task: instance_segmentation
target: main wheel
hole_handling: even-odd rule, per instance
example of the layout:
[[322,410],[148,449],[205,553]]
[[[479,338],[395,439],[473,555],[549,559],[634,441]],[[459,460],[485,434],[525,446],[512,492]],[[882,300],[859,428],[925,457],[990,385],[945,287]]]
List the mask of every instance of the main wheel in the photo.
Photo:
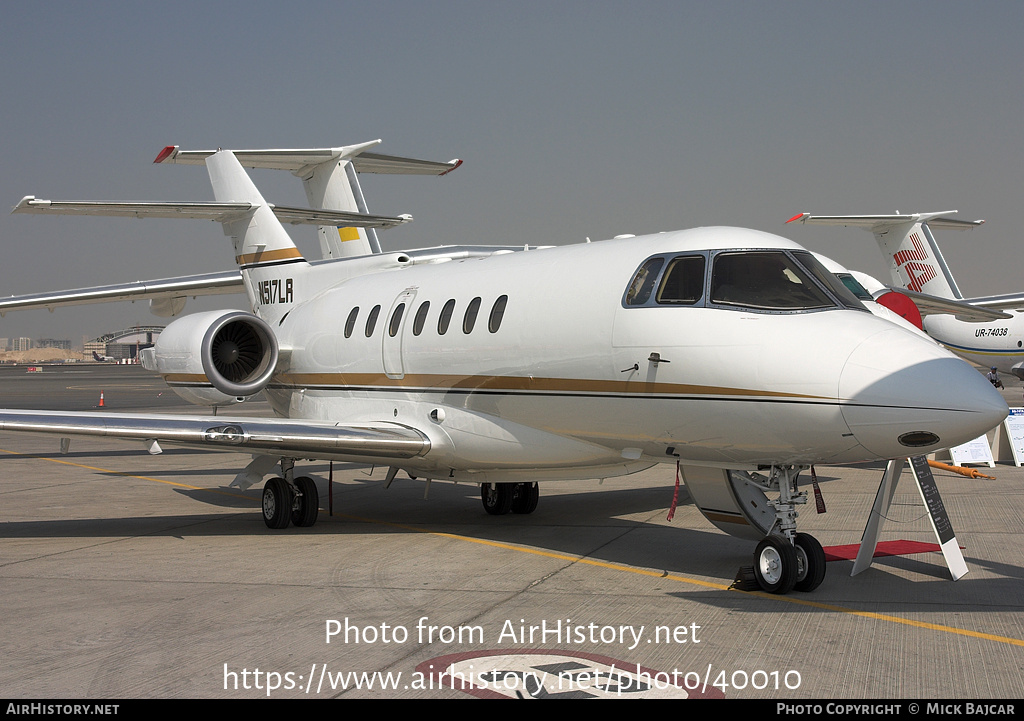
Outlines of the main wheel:
[[754,571],[757,582],[764,591],[776,594],[784,594],[792,590],[796,581],[797,569],[797,560],[795,547],[785,538],[774,534],[763,539],[758,545],[754,554],[755,558]]
[[291,521],[295,526],[306,527],[314,525],[318,515],[318,491],[315,483],[310,477],[298,477],[293,480],[302,496],[297,497],[297,503],[293,505],[291,513]]
[[825,554],[820,543],[811,535],[803,533],[797,533],[795,539],[798,571],[794,589],[803,592],[808,592],[813,590],[821,584],[825,576],[826,570],[826,561]]
[[518,514],[531,514],[536,508],[539,501],[539,484],[535,482],[533,483],[519,483],[515,485],[511,507],[512,512]]
[[481,497],[484,509],[489,515],[502,515],[508,513],[512,505],[514,493],[514,484],[503,483],[495,484],[486,484],[481,484]]
[[265,485],[262,500],[263,517],[266,525],[273,529],[282,529],[287,527],[291,519],[292,503],[292,492],[285,480],[279,477],[268,479]]

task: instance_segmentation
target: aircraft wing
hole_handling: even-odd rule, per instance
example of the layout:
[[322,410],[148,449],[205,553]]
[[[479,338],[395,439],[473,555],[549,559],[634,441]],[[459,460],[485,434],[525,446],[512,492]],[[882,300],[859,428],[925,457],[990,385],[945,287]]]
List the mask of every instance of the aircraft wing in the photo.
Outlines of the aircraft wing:
[[144,441],[150,445],[150,453],[159,453],[159,442],[220,451],[327,459],[340,457],[391,458],[410,458],[424,454],[431,448],[428,438],[413,428],[390,422],[345,425],[292,419],[212,416],[113,414],[102,412],[79,412],[0,410],[0,431],[73,436],[102,437]]
[[0,316],[11,310],[24,310],[127,300],[175,298],[241,293],[245,291],[241,273],[235,269],[222,272],[134,282],[0,298]]
[[1011,315],[993,307],[980,307],[971,302],[943,298],[903,288],[888,287],[887,289],[910,297],[918,308],[922,316],[940,314],[952,314],[959,320],[969,322],[987,322],[1010,319]]
[[[246,216],[255,209],[251,203],[197,202],[131,202],[109,201],[55,201],[26,196],[13,208],[12,213],[27,213],[61,215],[76,215],[142,218],[146,217],[204,219],[223,223]],[[411,222],[412,217],[408,215],[393,217],[356,212],[269,205],[282,223],[322,226],[329,225],[388,228]]]

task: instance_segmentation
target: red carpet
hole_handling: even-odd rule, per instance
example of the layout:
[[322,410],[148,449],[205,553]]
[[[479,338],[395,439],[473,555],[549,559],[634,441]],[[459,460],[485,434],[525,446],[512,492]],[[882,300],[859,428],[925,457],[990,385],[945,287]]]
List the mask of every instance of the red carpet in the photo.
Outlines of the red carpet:
[[[938,551],[940,548],[939,544],[905,540],[879,542],[874,553],[874,557],[896,556]],[[823,547],[827,561],[846,560],[855,560],[860,544]]]

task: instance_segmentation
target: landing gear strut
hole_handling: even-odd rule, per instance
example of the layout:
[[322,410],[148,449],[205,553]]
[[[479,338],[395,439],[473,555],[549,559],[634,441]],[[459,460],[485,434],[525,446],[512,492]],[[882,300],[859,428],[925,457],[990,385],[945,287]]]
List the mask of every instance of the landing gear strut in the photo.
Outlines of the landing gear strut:
[[772,532],[759,543],[754,553],[754,576],[761,589],[769,593],[784,594],[792,590],[808,592],[818,587],[824,579],[826,568],[825,555],[820,543],[810,534],[796,532],[797,505],[807,503],[807,492],[797,491],[797,478],[801,469],[796,467],[780,468],[774,466],[768,479],[756,474],[750,475],[765,491],[778,490],[779,501],[768,501],[769,505],[774,509],[776,517]]

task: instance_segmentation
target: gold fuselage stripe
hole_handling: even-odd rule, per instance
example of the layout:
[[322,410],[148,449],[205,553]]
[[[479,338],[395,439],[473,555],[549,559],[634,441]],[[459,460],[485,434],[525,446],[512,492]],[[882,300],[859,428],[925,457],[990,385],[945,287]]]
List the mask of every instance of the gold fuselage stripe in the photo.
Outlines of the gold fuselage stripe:
[[295,247],[266,251],[258,251],[254,253],[243,254],[235,257],[236,264],[243,265],[260,262],[264,262],[295,258],[302,259],[300,251]]
[[[271,380],[272,385],[300,388],[315,386],[348,387],[413,390],[418,388],[464,390],[527,392],[557,392],[731,396],[785,398],[817,400],[835,400],[829,397],[765,390],[686,384],[608,380],[506,376],[423,374],[408,374],[400,379],[390,378],[382,373],[285,373],[276,376]],[[205,374],[186,374],[176,373],[163,376],[168,383],[209,383]]]

